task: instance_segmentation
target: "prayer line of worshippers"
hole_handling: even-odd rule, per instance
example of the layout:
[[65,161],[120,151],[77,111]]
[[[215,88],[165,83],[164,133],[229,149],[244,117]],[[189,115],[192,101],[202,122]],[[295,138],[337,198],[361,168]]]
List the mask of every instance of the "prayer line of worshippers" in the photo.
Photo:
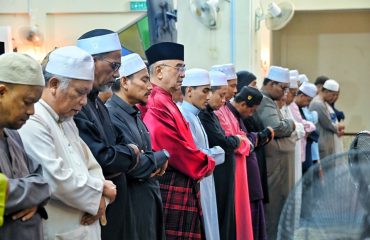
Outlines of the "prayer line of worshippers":
[[[137,53],[121,56],[121,46],[117,33],[107,29],[95,29],[82,35],[75,46],[65,46],[52,51],[40,65],[29,56],[19,53],[7,53],[0,56],[0,171],[5,177],[5,203],[3,225],[0,229],[0,239],[90,239],[116,240],[127,239],[197,239],[217,240],[276,239],[279,216],[289,192],[309,167],[328,155],[342,151],[340,138],[344,132],[344,114],[333,106],[339,95],[339,83],[322,75],[316,81],[317,87],[309,82],[305,75],[282,67],[271,66],[260,91],[256,87],[256,76],[246,71],[236,72],[233,64],[214,65],[210,70],[196,68],[185,70],[184,45],[168,42],[155,44],[145,51],[149,68]],[[113,95],[106,101],[100,100],[99,93],[111,90]]]

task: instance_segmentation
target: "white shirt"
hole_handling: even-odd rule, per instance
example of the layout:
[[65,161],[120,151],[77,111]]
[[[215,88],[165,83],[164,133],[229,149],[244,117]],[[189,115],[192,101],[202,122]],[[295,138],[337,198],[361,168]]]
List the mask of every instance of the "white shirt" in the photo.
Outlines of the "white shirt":
[[43,168],[43,175],[49,184],[52,192],[51,199],[46,207],[49,218],[44,224],[45,240],[64,239],[81,239],[97,240],[101,239],[100,228],[99,222],[97,221],[91,225],[85,226],[80,224],[82,216],[86,213],[93,215],[97,214],[102,195],[104,179],[101,168],[87,146],[79,136],[78,130],[72,118],[61,121],[59,117],[51,107],[44,101],[40,100],[35,106],[35,113],[19,131],[27,153],[32,159],[40,163]]
[[[202,179],[200,183],[200,192],[201,204],[203,212],[206,240],[220,240],[219,232],[219,228],[217,210],[216,195],[213,174],[211,175]],[[184,117],[189,123],[193,138],[197,148],[214,159],[216,165],[223,163],[225,160],[225,152],[221,147],[217,146],[209,149],[208,137],[198,116],[200,110],[193,105],[184,100],[180,108],[180,109]]]

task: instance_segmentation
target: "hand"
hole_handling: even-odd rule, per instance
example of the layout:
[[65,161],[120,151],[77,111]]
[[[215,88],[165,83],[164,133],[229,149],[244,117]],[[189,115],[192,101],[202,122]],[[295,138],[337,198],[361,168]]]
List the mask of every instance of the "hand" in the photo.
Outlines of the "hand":
[[159,176],[163,176],[158,174],[162,171],[161,170],[160,168],[157,169],[152,173],[151,173],[149,177],[151,178],[154,177]]
[[344,130],[342,130],[338,132],[338,136],[340,137],[344,135],[345,134]]
[[322,180],[323,180],[324,176],[324,172],[322,167],[320,163],[317,164],[319,164],[318,171],[319,169],[318,175],[319,173],[319,179]]
[[156,171],[151,174],[150,177],[161,176],[163,176],[165,173],[166,168],[167,170],[168,164],[168,159],[160,168],[156,169]]
[[[92,215],[88,213],[86,213],[82,216],[81,223],[83,225],[90,225],[94,223],[94,222],[100,218],[102,219],[102,224],[104,226],[105,223],[106,225],[106,221],[105,215],[106,205],[104,197],[102,197],[100,202],[98,211],[96,215]],[[105,219],[105,222],[103,222],[104,221]]]
[[38,206],[22,210],[12,216],[13,221],[14,220],[18,220],[16,219],[23,218],[20,220],[25,221],[26,221],[32,218],[37,211],[38,207],[36,207]]
[[168,164],[168,160],[160,167],[160,171],[158,175],[159,176],[163,176],[165,173],[166,168],[167,170]]
[[114,202],[115,198],[117,193],[116,186],[113,182],[109,180],[105,180],[104,183],[103,192],[103,196],[108,198],[110,203]]
[[271,135],[271,139],[275,139],[274,138],[275,133],[273,128],[269,126],[266,128],[270,131]]
[[239,138],[240,142],[246,141],[247,140],[246,136],[240,135],[235,135]]
[[131,147],[136,155],[139,155],[140,153],[140,151],[138,147],[134,144],[127,144],[127,146]]
[[344,123],[340,122],[338,124],[338,131],[337,129],[338,135],[339,137],[344,135],[345,131],[344,133],[345,127]]

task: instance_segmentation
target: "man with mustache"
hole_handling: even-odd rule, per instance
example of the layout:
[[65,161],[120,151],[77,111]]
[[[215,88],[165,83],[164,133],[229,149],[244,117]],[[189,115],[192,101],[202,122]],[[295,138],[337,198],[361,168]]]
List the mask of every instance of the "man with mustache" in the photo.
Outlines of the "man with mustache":
[[73,116],[78,113],[87,101],[87,96],[92,88],[94,76],[94,61],[88,53],[74,46],[67,46],[55,50],[49,55],[44,72],[44,76],[46,84],[41,99],[35,106],[35,113],[19,131],[24,142],[27,154],[42,165],[44,175],[51,187],[52,198],[46,207],[49,217],[44,226],[45,239],[68,238],[80,238],[85,237],[92,240],[101,240],[99,218],[105,215],[105,197],[113,203],[116,193],[116,186],[110,181],[105,180],[101,168],[87,146],[79,136],[77,128],[73,120]]
[[154,150],[167,149],[171,156],[169,159],[169,166],[165,173],[160,180],[162,199],[164,206],[164,216],[166,236],[166,240],[175,239],[204,239],[204,227],[202,224],[202,213],[199,190],[199,181],[212,173],[215,165],[215,161],[196,147],[189,127],[176,104],[172,100],[172,94],[180,88],[183,79],[185,75],[184,52],[184,46],[180,44],[169,42],[163,42],[151,46],[150,48],[146,50],[146,55],[150,65],[151,82],[154,86],[147,105],[148,109],[144,117],[144,121],[149,130]]
[[[209,146],[207,135],[198,116],[201,110],[204,110],[208,104],[211,92],[210,75],[207,70],[199,69],[190,69],[185,72],[185,77],[181,89],[184,99],[180,109],[183,115],[188,122],[196,145],[200,150],[214,159],[217,165],[222,164],[225,159],[225,151],[219,146],[215,146],[211,148]],[[220,240],[215,187],[213,173],[200,181],[200,189],[201,203],[204,219],[206,240]]]
[[125,140],[129,143],[133,143],[139,147],[140,151],[140,163],[135,169],[127,174],[128,193],[130,201],[125,203],[132,211],[128,214],[124,216],[126,223],[133,222],[134,226],[129,231],[124,239],[140,240],[141,239],[165,239],[162,208],[163,208],[158,179],[155,177],[163,175],[167,166],[168,153],[165,149],[155,152],[152,151],[150,136],[146,127],[140,117],[140,112],[135,104],[146,104],[149,95],[152,89],[147,68],[141,57],[138,54],[134,53],[121,58],[120,78],[116,80],[112,87],[114,94],[106,104],[113,123],[125,133]]
[[29,56],[24,54],[16,53],[7,53],[0,56],[0,173],[3,173],[7,179],[7,190],[5,202],[4,222],[2,227],[0,227],[0,239],[22,240],[26,239],[35,240],[43,239],[42,218],[47,219],[47,214],[43,206],[45,205],[50,196],[49,186],[46,181],[42,176],[41,166],[29,158],[24,150],[24,146],[16,129],[20,128],[34,112],[34,104],[38,101],[41,96],[43,87],[45,85],[40,64]]
[[108,224],[102,228],[102,239],[117,240],[123,239],[125,235],[133,223],[127,223],[124,216],[131,211],[127,206],[128,199],[127,188],[126,173],[133,171],[139,163],[139,148],[134,144],[126,144],[123,134],[119,129],[115,127],[111,121],[108,111],[103,103],[98,97],[99,91],[103,91],[110,87],[114,81],[119,75],[118,71],[121,64],[121,45],[117,33],[106,29],[95,29],[82,35],[77,42],[77,46],[91,54],[94,60],[94,78],[93,87],[87,98],[87,103],[74,118],[76,124],[79,130],[79,134],[89,147],[97,161],[102,167],[105,178],[113,181],[117,188],[117,194],[115,202],[107,206],[106,213]]
[[295,147],[295,143],[289,137],[295,129],[295,125],[293,120],[284,118],[281,113],[275,101],[280,100],[289,89],[290,78],[288,69],[276,66],[271,66],[267,76],[264,80],[262,89],[263,99],[253,115],[256,122],[261,122],[264,128],[271,126],[274,130],[275,138],[266,145],[264,147],[266,159],[268,182],[269,202],[265,207],[266,224],[268,239],[276,239],[279,217],[285,201],[288,196],[290,190],[289,185],[289,161],[291,154]]

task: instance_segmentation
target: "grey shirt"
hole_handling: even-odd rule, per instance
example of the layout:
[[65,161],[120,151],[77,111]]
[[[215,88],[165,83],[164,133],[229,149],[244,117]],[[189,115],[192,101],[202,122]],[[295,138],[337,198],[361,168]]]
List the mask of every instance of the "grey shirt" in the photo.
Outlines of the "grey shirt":
[[[50,196],[49,186],[43,178],[41,174],[41,166],[30,160],[24,151],[23,144],[16,130],[4,129],[4,137],[0,146],[0,171],[7,176],[9,192],[6,200],[5,209],[4,225],[0,229],[0,239],[23,240],[38,240],[43,239],[43,235],[41,222],[41,218],[47,218],[46,210],[43,208]],[[34,207],[38,205],[38,211],[30,220],[24,221],[11,219],[12,215],[22,210]]]

